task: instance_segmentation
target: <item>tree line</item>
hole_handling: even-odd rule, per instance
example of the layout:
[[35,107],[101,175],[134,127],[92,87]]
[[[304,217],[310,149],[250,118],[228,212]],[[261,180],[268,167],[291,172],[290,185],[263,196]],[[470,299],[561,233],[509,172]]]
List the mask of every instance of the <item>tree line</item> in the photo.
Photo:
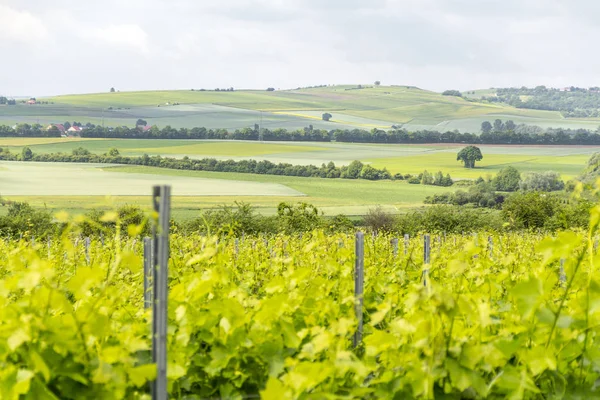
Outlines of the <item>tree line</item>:
[[218,160],[213,158],[193,159],[186,156],[181,159],[167,157],[142,155],[138,157],[122,156],[116,148],[111,149],[105,154],[94,154],[84,148],[75,148],[71,154],[61,153],[50,153],[34,154],[29,147],[23,147],[21,154],[12,153],[7,149],[0,148],[0,160],[11,161],[60,162],[93,163],[108,163],[147,166],[183,170],[245,173],[303,177],[378,180],[389,180],[410,178],[410,175],[397,174],[393,175],[385,168],[379,169],[355,160],[347,166],[336,166],[334,162],[324,163],[319,167],[312,165],[294,165],[286,163],[274,163],[267,160],[258,161],[254,160]]
[[[540,229],[547,231],[586,227],[589,222],[589,211],[594,203],[583,199],[566,199],[559,195],[548,195],[536,191],[512,194],[499,210],[448,205],[436,205],[398,215],[391,214],[379,207],[370,209],[363,217],[353,220],[342,214],[328,218],[316,207],[307,203],[280,203],[274,216],[263,216],[250,204],[237,202],[233,205],[223,205],[217,209],[201,211],[198,217],[183,221],[171,221],[172,227],[184,234],[198,233],[239,236],[246,235],[310,232],[316,229],[324,229],[330,232],[351,232],[360,226],[373,232],[386,233],[400,236],[407,233],[413,236],[420,233],[466,233],[484,230],[502,231]],[[85,236],[113,235],[118,226],[123,235],[149,235],[148,215],[136,205],[123,205],[116,210],[118,217],[117,221],[106,221],[103,217],[104,211],[96,209],[89,210],[82,218],[78,218],[69,223],[56,220],[49,209],[35,209],[26,203],[12,202],[0,198],[0,205],[8,207],[7,216],[0,216],[0,236],[17,238],[21,235],[26,239],[46,240],[50,236],[58,236],[68,228]],[[142,230],[128,230],[130,225],[141,226]]]
[[572,86],[567,88],[559,89],[542,86],[538,86],[534,88],[523,87],[519,88],[500,88],[496,90],[496,96],[482,97],[482,100],[486,100],[490,102],[498,102],[508,104],[517,108],[533,109],[559,111],[566,117],[574,117],[579,118],[596,117],[600,116],[600,87],[581,88]]
[[[168,125],[161,129],[155,126],[145,130],[140,127],[104,127],[85,124],[79,135],[84,138],[155,139],[193,139],[271,141],[292,141],[372,143],[417,144],[431,143],[452,144],[558,145],[600,145],[600,132],[584,129],[549,128],[545,130],[537,126],[521,124],[517,125],[512,121],[495,120],[493,124],[488,121],[482,123],[481,134],[455,131],[442,132],[430,130],[409,131],[403,128],[384,130],[375,128],[371,130],[357,129],[337,129],[333,130],[317,129],[309,126],[302,129],[288,130],[283,128],[271,129],[254,127],[233,130],[221,129],[209,129],[202,127],[176,129]],[[14,126],[0,125],[0,137],[60,137],[61,133],[57,128],[48,130],[39,124],[24,124]]]

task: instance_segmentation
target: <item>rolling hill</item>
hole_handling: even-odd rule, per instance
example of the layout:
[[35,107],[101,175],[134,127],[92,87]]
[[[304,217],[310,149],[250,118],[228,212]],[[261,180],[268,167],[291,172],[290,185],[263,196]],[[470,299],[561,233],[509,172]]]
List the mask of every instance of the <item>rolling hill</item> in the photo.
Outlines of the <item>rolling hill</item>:
[[[478,132],[482,121],[497,119],[511,119],[518,123],[534,124],[544,127],[563,127],[595,129],[600,122],[596,119],[566,119],[558,112],[515,108],[501,104],[492,104],[480,102],[477,97],[465,98],[447,96],[409,86],[384,86],[364,87],[347,85],[278,91],[241,90],[237,91],[207,91],[193,90],[125,92],[67,95],[43,99],[51,104],[0,106],[0,123],[11,124],[18,122],[45,123],[70,121],[102,123],[108,126],[125,125],[132,126],[139,117],[157,126],[222,128],[235,129],[252,126],[256,123],[271,129],[278,128],[297,129],[311,124],[316,128],[332,129],[341,128],[385,129],[395,125],[402,125],[408,129],[454,130]],[[334,116],[330,122],[321,121],[321,114],[327,111]]]

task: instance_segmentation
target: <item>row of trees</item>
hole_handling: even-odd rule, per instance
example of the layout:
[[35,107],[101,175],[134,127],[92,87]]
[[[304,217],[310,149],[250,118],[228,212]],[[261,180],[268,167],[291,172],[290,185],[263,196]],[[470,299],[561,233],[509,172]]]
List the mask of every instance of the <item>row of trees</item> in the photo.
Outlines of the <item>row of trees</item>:
[[483,97],[482,99],[491,102],[499,102],[504,103],[519,108],[559,111],[566,117],[576,117],[580,118],[600,116],[600,91],[599,87],[584,88],[572,87],[560,89],[550,88],[543,86],[538,86],[534,88],[523,87],[519,88],[501,88],[496,90],[496,96]]
[[182,159],[144,155],[140,157],[121,156],[117,148],[110,149],[107,153],[102,155],[94,154],[84,148],[80,147],[73,150],[72,154],[58,153],[34,154],[29,147],[23,147],[21,154],[15,154],[6,149],[0,148],[0,160],[15,161],[60,162],[97,163],[108,163],[149,166],[173,169],[203,171],[231,172],[306,177],[355,179],[378,180],[391,180],[395,179],[386,168],[378,169],[358,161],[353,161],[347,166],[336,166],[332,161],[319,167],[312,165],[294,165],[286,163],[280,163],[276,164],[267,160],[260,161],[252,160],[219,160],[211,158],[197,159],[191,159],[187,156]]
[[4,96],[0,96],[0,105],[16,105],[16,100],[14,99],[10,99]]
[[409,184],[417,184],[438,186],[447,187],[453,185],[453,180],[449,174],[443,175],[444,174],[440,171],[434,174],[430,174],[426,169],[424,172],[416,176],[411,177],[407,180]]
[[[147,130],[141,129],[142,125],[133,128],[125,127],[108,128],[86,124],[86,129],[80,133],[81,137],[94,138],[133,138],[156,139],[204,139],[227,140],[257,140],[278,141],[300,141],[370,143],[401,143],[412,144],[435,143],[478,144],[505,144],[558,145],[600,145],[600,132],[583,129],[574,130],[558,128],[545,130],[536,126],[518,124],[511,131],[512,121],[503,122],[499,120],[502,129],[487,128],[489,123],[482,126],[482,134],[462,133],[455,131],[442,132],[426,130],[410,131],[400,128],[389,130],[337,129],[333,130],[315,129],[312,125],[302,129],[288,130],[283,128],[271,129],[255,127],[232,130],[222,129],[209,129],[202,127],[177,129],[167,126],[161,129],[155,126]],[[58,129],[47,130],[43,125],[22,123],[15,126],[0,125],[0,137],[61,137]]]
[[[316,229],[325,229],[331,232],[351,232],[357,225],[365,227],[374,232],[388,232],[399,236],[406,233],[413,235],[424,232],[435,233],[465,233],[482,230],[493,230],[497,231],[531,229],[542,229],[552,231],[562,229],[586,227],[589,222],[589,213],[592,203],[585,200],[568,200],[558,195],[547,195],[536,191],[513,194],[502,205],[501,210],[462,207],[450,205],[436,205],[401,215],[391,215],[379,207],[371,209],[364,217],[353,222],[346,216],[325,217],[317,207],[306,203],[280,203],[275,216],[265,216],[258,214],[253,206],[245,203],[237,203],[233,206],[223,206],[216,210],[204,211],[199,217],[181,222],[171,221],[171,225],[181,233],[208,233],[221,235],[266,234],[310,232]],[[9,203],[7,216],[0,216],[0,235],[16,237],[20,234],[44,238],[48,235],[59,235],[66,229],[71,229],[85,236],[114,234],[118,224],[122,234],[148,235],[149,224],[143,224],[149,218],[139,207],[128,205],[117,208],[118,222],[103,220],[104,211],[92,209],[71,226],[55,220],[50,210],[33,208],[25,203]],[[129,224],[145,226],[142,230],[127,230]]]

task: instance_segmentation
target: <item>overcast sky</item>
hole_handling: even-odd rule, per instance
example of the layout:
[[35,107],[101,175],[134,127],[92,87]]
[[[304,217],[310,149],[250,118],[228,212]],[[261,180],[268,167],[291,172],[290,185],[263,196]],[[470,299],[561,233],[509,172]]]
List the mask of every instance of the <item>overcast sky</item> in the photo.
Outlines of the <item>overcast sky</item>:
[[0,95],[44,95],[108,91],[113,86],[119,90],[186,89],[226,87],[263,89],[270,86],[281,89],[320,84],[368,83],[379,80],[384,84],[415,85],[430,90],[467,89],[544,84],[548,86],[600,86],[600,56],[597,39],[600,35],[600,2],[592,0],[161,0],[0,0]]

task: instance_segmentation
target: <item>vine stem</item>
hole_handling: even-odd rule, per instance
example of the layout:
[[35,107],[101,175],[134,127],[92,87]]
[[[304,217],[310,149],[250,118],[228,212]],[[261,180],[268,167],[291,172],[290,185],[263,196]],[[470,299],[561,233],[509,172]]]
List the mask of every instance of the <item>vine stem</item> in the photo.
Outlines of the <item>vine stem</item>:
[[555,330],[556,330],[557,323],[559,318],[570,289],[577,273],[582,262],[587,252],[584,249],[578,257],[576,265],[570,278],[567,283],[565,290],[561,298],[560,304],[555,316],[549,336],[545,347],[548,348],[549,346]]

